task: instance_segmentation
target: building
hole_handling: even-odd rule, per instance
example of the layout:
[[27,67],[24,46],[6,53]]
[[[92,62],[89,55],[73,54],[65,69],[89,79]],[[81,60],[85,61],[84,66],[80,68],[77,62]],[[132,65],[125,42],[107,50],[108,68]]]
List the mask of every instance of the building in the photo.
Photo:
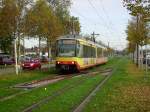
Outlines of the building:
[[3,53],[1,49],[0,48],[0,53]]
[[0,0],[0,9],[2,6],[3,0]]

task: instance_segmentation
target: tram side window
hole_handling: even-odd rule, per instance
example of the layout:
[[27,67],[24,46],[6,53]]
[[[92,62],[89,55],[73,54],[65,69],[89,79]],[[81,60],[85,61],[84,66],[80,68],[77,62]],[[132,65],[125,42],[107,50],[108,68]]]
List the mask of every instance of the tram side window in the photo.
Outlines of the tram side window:
[[83,54],[84,58],[93,58],[91,57],[95,58],[96,56],[96,49],[94,47],[88,46],[83,45]]
[[78,57],[82,58],[83,56],[83,44],[82,46],[79,42],[77,45],[76,51],[77,57]]
[[94,57],[94,51],[92,47],[91,48],[91,57]]
[[88,54],[87,51],[87,46],[83,45],[83,57],[86,58],[89,56],[86,54]]
[[96,58],[96,48],[94,48],[94,58]]
[[92,53],[91,57],[95,58],[96,56],[96,49],[93,47],[91,47],[91,53]]
[[98,48],[97,52],[97,56],[100,57],[102,57],[102,48]]
[[89,46],[87,46],[87,50],[88,58],[91,58],[91,53],[92,55],[91,48],[90,46]]
[[91,55],[89,46],[83,45],[83,57],[85,58],[89,58],[90,56]]
[[77,41],[76,48],[76,56],[79,57],[80,47],[79,41],[78,43]]
[[108,52],[105,48],[104,50],[103,53],[104,51],[104,56],[108,56]]
[[89,47],[89,58],[91,58],[93,54],[92,49],[92,47]]
[[97,56],[96,55],[95,53],[96,53],[94,48],[93,48],[89,46],[83,45],[83,57],[85,58],[89,58]]

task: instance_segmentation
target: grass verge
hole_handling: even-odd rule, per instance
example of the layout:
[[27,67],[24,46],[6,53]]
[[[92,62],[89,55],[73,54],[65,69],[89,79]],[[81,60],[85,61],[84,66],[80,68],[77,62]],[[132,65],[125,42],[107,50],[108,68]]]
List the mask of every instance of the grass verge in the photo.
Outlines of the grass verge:
[[113,73],[113,75],[110,79],[104,86],[101,90],[102,91],[98,91],[96,95],[86,107],[84,110],[84,112],[146,112],[150,111],[150,76],[145,76],[145,73],[141,70],[140,70],[133,64],[128,59],[124,58],[119,63],[117,71]]
[[54,76],[51,74],[55,73],[53,68],[52,70],[48,71],[27,71],[18,75],[12,74],[4,75],[0,75],[0,98],[1,98],[17,93],[23,90],[21,89],[16,89],[10,87],[13,86],[16,84],[27,82],[34,80],[42,79],[43,78],[49,76]]
[[[19,112],[26,108],[27,107],[33,104],[50,95],[56,94],[55,93],[55,92],[67,86],[68,85],[73,85],[75,81],[81,80],[82,79],[86,77],[81,76],[83,77],[78,77],[70,79],[66,79],[56,83],[48,85],[44,87],[37,88],[32,90],[28,90],[30,91],[24,94],[20,95],[19,95],[11,99],[1,102],[0,101],[0,106],[1,112],[7,112],[5,111],[10,112],[12,109],[13,111],[14,112]],[[46,90],[44,89],[47,88]],[[74,86],[76,86],[75,84]]]
[[[48,96],[55,94],[55,92],[64,87],[68,85],[74,85],[75,86],[75,88],[68,90],[63,94],[62,95],[57,97],[51,101],[41,107],[40,108],[40,109],[34,111],[47,111],[49,112],[49,110],[58,112],[59,111],[63,112],[70,111],[80,103],[88,94],[99,81],[103,79],[104,76],[96,75],[98,76],[82,77],[78,77],[70,79],[66,79],[53,84],[49,84],[49,85],[31,90],[27,90],[27,92],[23,94],[19,95],[8,100],[2,101],[0,103],[0,112],[11,112],[11,111],[15,112],[19,112],[33,104],[39,101]],[[33,75],[33,77],[21,75],[19,76],[11,77],[5,78],[8,79],[3,82],[0,81],[3,86],[1,87],[8,87],[15,84],[28,81],[31,80],[39,78],[43,78],[43,77],[48,75],[49,73],[48,74],[44,73],[45,74],[41,73],[40,74],[38,77],[36,74],[31,73],[31,76]],[[116,62],[117,59],[112,59],[105,65],[104,66],[100,66],[100,68],[103,68],[113,66]],[[74,81],[77,81],[82,79],[85,79],[85,81],[83,84],[75,85],[74,84]],[[51,105],[51,106],[49,109],[49,105]],[[2,79],[4,80],[3,76]],[[46,90],[44,89],[47,88]]]
[[69,112],[75,108],[75,106],[77,106],[89,93],[89,92],[93,90],[93,88],[104,78],[100,75],[96,75],[98,76],[88,76],[84,77],[87,79],[81,84],[77,85],[75,85],[75,87],[71,89],[66,91],[61,95],[52,100],[51,100],[45,104],[40,106],[40,107],[33,111],[34,112],[49,112],[47,111],[54,112]]

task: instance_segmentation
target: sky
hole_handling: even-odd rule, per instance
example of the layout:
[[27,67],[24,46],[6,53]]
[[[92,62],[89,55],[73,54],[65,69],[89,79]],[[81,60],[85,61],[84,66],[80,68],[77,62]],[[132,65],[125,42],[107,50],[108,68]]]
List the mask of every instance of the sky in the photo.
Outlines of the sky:
[[123,3],[121,2],[124,0],[72,0],[72,5],[70,11],[71,15],[78,17],[80,17],[79,18],[81,25],[81,33],[84,34],[92,34],[92,32],[94,32],[101,35],[95,37],[97,38],[95,39],[100,40],[111,47],[115,49],[120,50],[124,49],[127,45],[126,37],[127,37],[125,32],[128,22],[129,18],[130,20],[130,15],[127,13],[129,13],[125,7],[123,7]]
[[[72,0],[72,4],[70,10],[71,15],[74,16],[79,17],[79,18],[81,25],[81,34],[87,35],[85,34],[91,35],[93,31],[94,32],[97,34],[101,34],[98,36],[96,36],[96,40],[100,40],[107,45],[109,44],[109,46],[115,49],[120,50],[126,48],[127,44],[126,37],[127,37],[125,32],[128,22],[129,18],[130,20],[130,16],[128,13],[127,9],[124,7],[123,6],[122,0]],[[36,41],[33,39],[29,40],[26,40],[25,42],[25,46],[28,48],[39,45],[38,44],[38,40]]]

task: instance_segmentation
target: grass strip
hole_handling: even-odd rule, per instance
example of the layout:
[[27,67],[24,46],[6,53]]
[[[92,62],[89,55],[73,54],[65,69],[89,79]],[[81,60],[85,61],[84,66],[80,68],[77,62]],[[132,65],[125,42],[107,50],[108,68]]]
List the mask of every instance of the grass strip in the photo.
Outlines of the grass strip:
[[87,76],[85,81],[81,84],[77,85],[75,85],[75,87],[67,91],[61,95],[52,100],[45,104],[41,106],[32,112],[69,112],[71,111],[84,99],[95,87],[104,77],[100,75],[95,75],[97,76]]
[[10,74],[8,75],[0,76],[0,93],[1,91],[0,96],[0,98],[6,97],[13,94],[17,93],[21,91],[25,91],[22,89],[16,89],[9,86],[13,86],[20,83],[29,82],[33,80],[37,80],[45,78],[49,76],[54,76],[52,75],[54,72],[54,70],[50,70],[52,71],[30,71],[30,72],[28,71],[24,73],[17,75],[12,75],[14,74],[10,75]]
[[119,62],[117,71],[113,73],[112,77],[110,79],[104,86],[101,91],[98,91],[96,95],[87,106],[84,110],[84,112],[146,112],[150,111],[150,96],[149,98],[150,92],[150,76],[144,76],[144,72],[140,70],[126,58],[121,58],[123,59]]
[[[34,80],[36,80],[41,79],[57,72],[53,69],[55,68],[51,68],[51,70],[49,71],[26,71],[18,75],[12,74],[4,75],[0,75],[0,89],[1,95],[0,93],[0,98],[3,98],[14,94],[20,92],[25,91],[22,89],[18,89],[10,88],[10,86],[14,86],[16,84],[27,82]],[[115,63],[117,58],[113,58],[109,60],[108,63],[102,66],[98,66],[97,68],[103,68],[111,66]],[[92,69],[91,70],[91,71],[95,71],[98,70],[94,68]]]
[[28,91],[30,92],[20,95],[19,95],[11,99],[1,102],[0,103],[0,111],[3,112],[11,112],[13,109],[13,112],[19,112],[25,109],[26,108],[48,96],[55,94],[55,92],[62,88],[63,88],[69,85],[74,84],[74,82],[80,80],[84,78],[83,75],[82,77],[78,77],[69,79],[66,79],[56,83],[50,84],[46,86],[38,88],[31,90]]
[[[50,95],[51,95],[56,91],[60,89],[69,84],[74,84],[72,83],[76,80],[80,80],[80,77],[76,78],[74,78],[70,80],[71,79],[67,80],[67,79],[54,84],[46,85],[48,86],[38,88],[31,90],[30,89],[27,93],[20,95],[19,95],[11,99],[1,102],[0,103],[0,111],[3,112],[11,112],[11,111],[15,112],[19,112],[26,108],[27,107]],[[6,96],[14,93],[19,91],[17,90],[12,90],[9,88],[8,87],[13,85],[16,84],[33,80],[38,79],[42,79],[40,78],[46,77],[50,74],[54,73],[46,72],[34,71],[32,72],[26,72],[22,74],[17,76],[15,75],[6,75],[5,77],[1,77],[0,75],[0,87],[5,88],[6,88],[6,90],[2,90],[2,96]],[[112,59],[108,62],[108,66],[107,63],[104,67],[105,67],[112,66],[116,60],[117,59]],[[84,98],[87,95],[83,95]],[[77,99],[80,100],[81,102],[81,99]],[[103,66],[101,66],[99,67],[103,67]],[[85,92],[86,94],[88,93],[86,92]],[[47,88],[46,90],[44,89]],[[83,87],[82,89],[84,90]]]

